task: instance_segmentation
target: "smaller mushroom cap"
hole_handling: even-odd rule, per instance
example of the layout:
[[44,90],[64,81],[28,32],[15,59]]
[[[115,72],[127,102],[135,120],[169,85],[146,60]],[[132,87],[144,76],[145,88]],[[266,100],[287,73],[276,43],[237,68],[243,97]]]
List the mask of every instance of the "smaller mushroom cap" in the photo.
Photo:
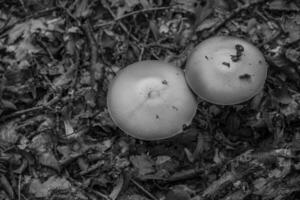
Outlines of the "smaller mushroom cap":
[[201,98],[212,103],[223,105],[228,105],[237,104],[248,100],[262,90],[267,76],[267,70],[268,66],[263,55],[258,48],[243,39],[227,36],[219,36],[210,38],[202,42],[197,46],[188,59],[185,70],[187,82],[194,92]]
[[108,110],[114,123],[127,134],[139,139],[148,140],[155,140],[168,138],[181,132],[183,127],[190,124],[196,112],[197,104],[195,97],[186,84],[184,74],[182,70],[170,64],[158,61],[149,61],[136,62],[128,66],[117,73],[117,75],[110,84],[108,91],[107,100]]

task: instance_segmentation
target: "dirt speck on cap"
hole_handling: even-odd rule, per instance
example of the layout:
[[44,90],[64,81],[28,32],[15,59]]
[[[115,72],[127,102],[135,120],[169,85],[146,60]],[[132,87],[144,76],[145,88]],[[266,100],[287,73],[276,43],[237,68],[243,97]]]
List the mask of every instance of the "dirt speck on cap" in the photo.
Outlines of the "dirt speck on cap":
[[222,64],[228,67],[229,69],[230,67],[230,63],[226,62],[223,62]]
[[239,78],[240,80],[251,81],[251,75],[246,73],[247,74],[240,75]]
[[173,104],[172,108],[177,111],[180,110],[175,106]]

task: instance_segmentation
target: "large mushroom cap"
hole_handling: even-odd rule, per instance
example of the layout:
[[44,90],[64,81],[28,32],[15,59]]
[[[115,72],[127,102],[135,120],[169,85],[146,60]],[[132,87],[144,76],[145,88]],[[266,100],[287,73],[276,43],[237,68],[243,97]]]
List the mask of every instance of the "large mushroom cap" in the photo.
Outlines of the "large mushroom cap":
[[157,61],[141,61],[128,66],[119,72],[115,78],[111,83],[108,91],[107,100],[108,110],[115,124],[126,133],[132,136],[140,139],[149,140],[165,139],[175,135],[181,132],[184,125],[189,125],[193,118],[196,112],[197,104],[194,96],[186,84],[184,75],[182,70],[170,64]]
[[267,70],[268,66],[261,52],[253,45],[242,39],[226,36],[220,36],[216,37],[213,37],[202,42],[198,45],[188,59],[186,66],[186,78],[189,85],[192,89],[199,97],[212,103],[223,105],[228,105],[237,104],[245,101],[256,95],[263,87],[267,74]]

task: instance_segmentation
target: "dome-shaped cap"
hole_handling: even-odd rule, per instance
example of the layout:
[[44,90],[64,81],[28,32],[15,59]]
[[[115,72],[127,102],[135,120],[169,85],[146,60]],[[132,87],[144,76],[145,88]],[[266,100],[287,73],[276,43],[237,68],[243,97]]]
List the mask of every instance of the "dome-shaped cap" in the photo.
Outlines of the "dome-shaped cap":
[[246,41],[238,38],[226,36],[219,36],[210,38],[200,43],[194,50],[188,59],[185,70],[187,82],[192,89],[199,97],[212,103],[223,105],[228,105],[237,104],[245,101],[256,95],[263,88],[267,75],[267,70],[268,66],[263,55],[258,48]]
[[197,104],[194,96],[186,84],[184,74],[182,70],[170,64],[158,61],[142,61],[130,65],[118,72],[116,77],[111,83],[108,91],[107,100],[108,110],[115,124],[126,133],[132,136],[140,139],[149,140],[164,139],[175,135],[181,132],[184,125],[190,124],[196,112]]

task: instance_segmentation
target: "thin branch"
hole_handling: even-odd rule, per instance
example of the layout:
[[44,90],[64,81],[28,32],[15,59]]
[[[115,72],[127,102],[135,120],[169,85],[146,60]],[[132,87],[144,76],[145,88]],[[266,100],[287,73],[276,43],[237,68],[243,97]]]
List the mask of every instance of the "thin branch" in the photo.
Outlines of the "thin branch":
[[48,47],[42,40],[40,37],[36,37],[39,39],[37,39],[37,43],[40,45],[43,50],[44,48],[44,50],[48,55],[52,61],[55,61],[56,60],[52,53]]
[[[121,21],[119,25],[123,30],[124,32],[136,42],[139,42],[139,39],[135,37],[135,36],[131,34],[125,25],[124,25]],[[112,16],[114,20],[114,22],[117,18],[115,14],[110,7],[106,1],[104,7],[108,10],[111,16]]]
[[108,22],[102,23],[94,26],[94,28],[99,28],[104,26],[109,25],[116,23],[116,22],[128,17],[142,13],[157,11],[162,10],[170,9],[172,7],[170,6],[166,7],[157,7],[144,9],[131,12],[123,15],[124,16],[117,17],[113,20]]
[[47,107],[43,106],[36,106],[38,107],[34,107],[18,111],[15,112],[8,115],[6,115],[0,118],[0,122],[6,121],[6,120],[20,116],[24,114],[26,114],[30,112],[33,112],[45,109]]
[[26,8],[23,0],[19,0],[20,3],[22,7],[26,14],[28,13],[28,9]]
[[146,189],[133,179],[131,178],[130,177],[130,181],[138,188],[143,192],[150,198],[153,200],[158,200],[156,197],[146,190]]
[[141,61],[142,60],[145,48],[145,46],[148,40],[150,32],[150,28],[148,28],[146,35],[144,39],[143,43],[139,57],[139,61]]
[[93,35],[91,26],[89,22],[87,22],[81,27],[83,27],[83,31],[84,31],[87,37],[89,45],[91,50],[90,63],[90,68],[89,66],[91,81],[91,86],[96,92],[96,88],[95,75],[94,77],[95,73],[94,66],[96,65],[97,61],[97,47],[95,39]]
[[25,22],[25,21],[30,19],[33,18],[37,18],[45,16],[59,9],[58,7],[50,7],[52,8],[47,8],[43,10],[39,11],[36,12],[31,15],[25,17],[11,24],[1,28],[0,31],[0,38],[2,38],[6,36],[7,35],[8,35],[7,31],[8,31],[14,27],[15,25]]
[[100,192],[93,189],[89,189],[88,191],[90,191],[96,195],[97,196],[103,198],[101,199],[110,200],[112,199],[108,196]]
[[46,8],[46,9],[39,11],[36,12],[31,15],[30,15],[27,17],[23,19],[23,21],[27,21],[25,20],[32,18],[37,18],[45,16],[50,14],[55,11],[61,9],[58,7],[49,7],[51,8]]
[[265,3],[271,0],[255,0],[257,1],[253,1],[253,3],[249,3],[239,7],[234,10],[218,24],[212,28],[210,29],[208,35],[207,34],[205,38],[207,38],[213,35],[218,31],[224,26],[225,26],[227,22],[236,17],[236,15],[237,15],[243,11],[247,10],[248,9],[252,6]]

